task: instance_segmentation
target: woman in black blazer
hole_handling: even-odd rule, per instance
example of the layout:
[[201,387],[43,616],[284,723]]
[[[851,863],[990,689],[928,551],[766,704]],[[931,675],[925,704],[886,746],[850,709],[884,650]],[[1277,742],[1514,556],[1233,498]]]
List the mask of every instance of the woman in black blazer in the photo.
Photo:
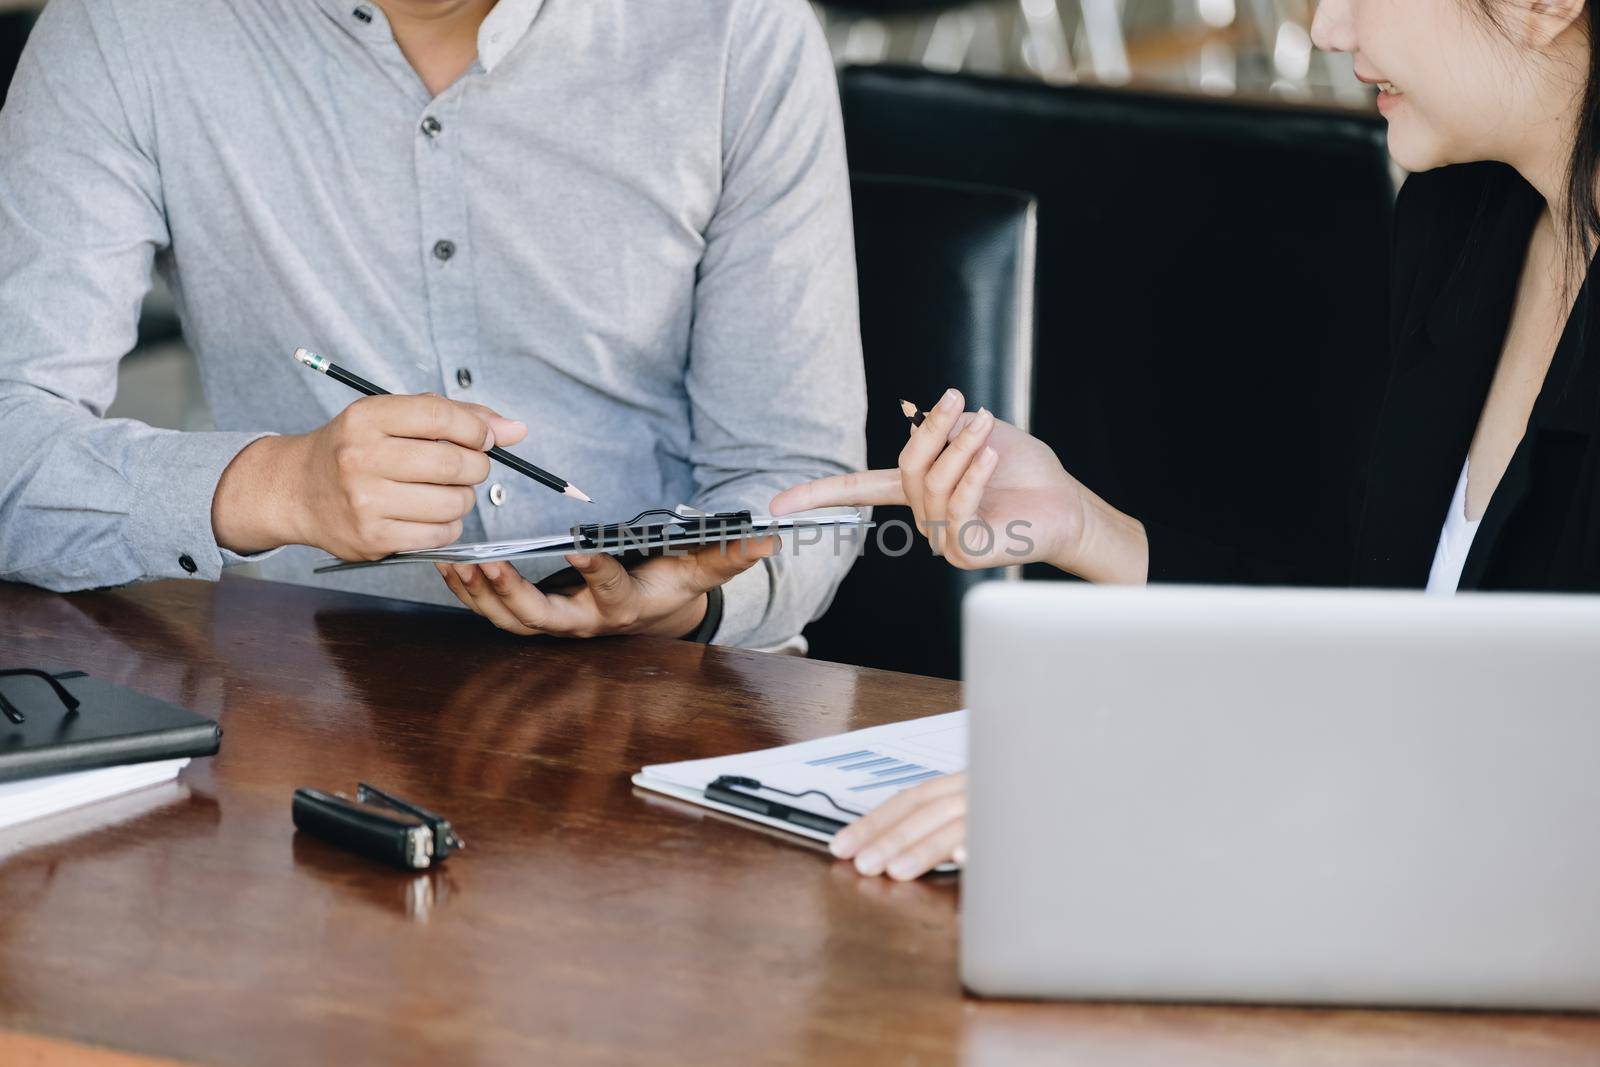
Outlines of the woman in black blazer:
[[[1349,580],[1357,586],[1565,591],[1600,590],[1600,326],[1589,293],[1593,255],[1600,233],[1600,50],[1600,0],[1321,0],[1312,33],[1320,47],[1354,53],[1357,76],[1378,86],[1392,154],[1412,174],[1399,195],[1393,252],[1392,369],[1364,489],[1353,517],[1359,535]],[[869,471],[797,486],[774,500],[774,513],[838,504],[908,504],[935,550],[964,569],[1043,560],[1091,581],[1200,581],[1241,574],[1271,582],[1274,570],[1188,532],[1145,523],[1114,509],[1066,472],[1049,447],[982,411],[970,414],[952,389],[911,436],[896,470]],[[964,782],[951,777],[903,794],[838,835],[832,848],[866,874],[911,878],[963,850]]]

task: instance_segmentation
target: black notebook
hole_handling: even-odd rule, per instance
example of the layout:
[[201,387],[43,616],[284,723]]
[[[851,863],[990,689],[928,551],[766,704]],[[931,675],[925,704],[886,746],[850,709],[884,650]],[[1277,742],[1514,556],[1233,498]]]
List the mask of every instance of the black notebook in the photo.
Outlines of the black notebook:
[[214,721],[172,704],[78,672],[65,672],[54,675],[81,704],[76,711],[68,711],[46,681],[31,676],[0,677],[0,691],[26,718],[20,725],[0,718],[0,782],[129,764],[214,755],[220,747],[221,729]]

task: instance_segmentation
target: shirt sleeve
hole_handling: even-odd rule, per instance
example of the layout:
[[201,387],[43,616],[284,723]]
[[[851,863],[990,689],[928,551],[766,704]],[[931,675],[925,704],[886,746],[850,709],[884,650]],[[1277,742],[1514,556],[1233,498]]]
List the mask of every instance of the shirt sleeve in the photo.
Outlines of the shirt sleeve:
[[[861,354],[849,182],[835,72],[818,24],[804,0],[747,0],[731,21],[723,116],[723,184],[698,274],[687,383],[691,409],[691,455],[698,492],[695,505],[710,510],[750,509],[764,513],[776,492],[811,478],[858,469],[865,463],[865,385]],[[734,578],[725,588],[724,616],[715,643],[759,646],[783,642],[821,614],[856,555],[824,539],[821,543],[790,547]]]
[[64,591],[163,577],[217,578],[224,563],[236,558],[218,548],[210,523],[211,503],[221,472],[257,434],[181,433],[102,416],[115,394],[118,362],[135,345],[140,302],[148,289],[153,256],[169,242],[155,153],[150,95],[132,62],[110,0],[54,0],[41,15],[22,57],[0,119],[0,389],[0,577]]

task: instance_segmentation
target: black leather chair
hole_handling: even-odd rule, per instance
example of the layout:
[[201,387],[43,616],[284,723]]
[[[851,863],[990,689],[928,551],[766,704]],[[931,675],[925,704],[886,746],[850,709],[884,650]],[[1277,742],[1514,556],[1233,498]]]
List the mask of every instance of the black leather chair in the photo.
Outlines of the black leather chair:
[[[1348,575],[1351,503],[1387,373],[1387,257],[1393,189],[1380,121],[1353,113],[861,66],[841,72],[847,144],[853,170],[985,183],[1024,190],[1038,197],[1040,302],[1032,427],[1086,483],[1119,507],[1282,564],[1296,584],[1333,584]],[[1225,581],[1245,575],[1194,575]]]
[[[1032,356],[1035,217],[1033,198],[1008,190],[921,180],[857,176],[853,183],[861,320],[868,393],[868,460],[871,467],[894,467],[910,427],[898,404],[903,397],[926,408],[951,384],[963,389],[972,405],[985,405],[1003,419],[1026,424]],[[962,596],[975,582],[1003,577],[1001,572],[963,572],[932,556],[925,541],[916,534],[908,508],[883,507],[873,514],[880,526],[863,539],[863,550],[826,615],[805,630],[814,658],[948,677],[959,677],[959,609]]]
[[4,104],[8,88],[35,18],[35,12],[27,9],[0,11],[0,107]]

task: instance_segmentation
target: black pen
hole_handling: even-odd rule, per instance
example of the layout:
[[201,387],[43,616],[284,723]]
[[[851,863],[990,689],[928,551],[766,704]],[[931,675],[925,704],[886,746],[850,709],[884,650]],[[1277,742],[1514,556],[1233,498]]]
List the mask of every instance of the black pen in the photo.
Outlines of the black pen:
[[[488,450],[488,456],[555,491],[587,503],[594,503],[591,498],[571,483],[523,460],[498,446]],[[340,367],[327,358],[301,347],[292,354],[297,361],[368,396],[392,395],[386,390]]]
[[[759,781],[749,778],[722,776],[707,785],[704,791],[705,798],[799,826],[829,834],[835,834],[846,826],[849,822],[819,815],[803,809],[743,792],[737,787],[758,789],[763,787]],[[811,790],[820,795],[833,802],[818,790]]]

